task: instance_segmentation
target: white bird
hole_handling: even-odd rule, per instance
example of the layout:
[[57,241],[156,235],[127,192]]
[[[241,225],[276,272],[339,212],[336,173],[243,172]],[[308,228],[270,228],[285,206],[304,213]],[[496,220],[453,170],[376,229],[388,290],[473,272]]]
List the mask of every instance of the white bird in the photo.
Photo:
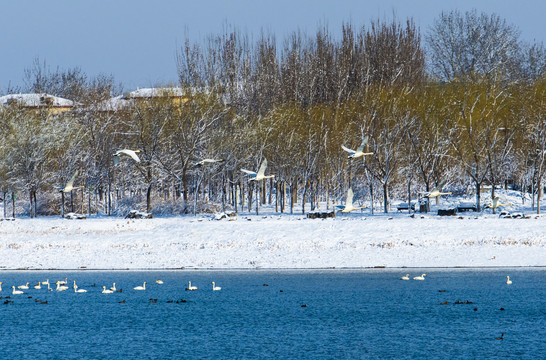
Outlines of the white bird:
[[102,293],[104,294],[108,294],[113,293],[113,291],[108,289],[107,290],[105,286],[101,287],[103,288]]
[[114,165],[117,165],[119,161],[119,157],[122,156],[128,156],[132,158],[135,162],[140,163],[140,159],[137,154],[141,152],[141,150],[137,150],[121,149],[123,150],[119,150],[113,155],[114,157]]
[[401,277],[400,279],[403,280],[410,280],[409,274],[405,274],[407,275]]
[[61,192],[68,193],[74,190],[81,188],[83,188],[83,186],[74,187],[73,185],[76,177],[78,173],[78,170],[76,170],[71,179],[66,183],[65,187],[60,189],[59,191]]
[[38,283],[38,284],[34,286],[34,289],[41,289],[41,282]]
[[157,284],[161,284],[165,283],[161,280],[159,279],[155,281]]
[[423,196],[429,198],[434,198],[438,197],[442,195],[450,195],[453,193],[451,192],[441,192],[441,190],[445,183],[445,181],[443,181],[436,187],[431,191],[429,192],[420,192],[425,195]]
[[272,178],[276,175],[267,175],[269,176],[264,175],[267,167],[267,159],[264,158],[264,159],[257,173],[253,171],[242,169],[240,170],[250,175],[250,177],[249,181],[258,181],[269,178]]
[[17,294],[23,294],[23,291],[17,290],[16,291],[15,286],[12,286],[13,289],[12,294],[16,295]]
[[511,283],[512,285],[512,282],[509,277],[510,276],[506,276],[507,278],[506,284],[510,285]]
[[61,285],[66,285],[67,283],[67,279],[66,276],[64,281],[63,282],[62,280],[57,282]]
[[21,290],[25,290],[29,289],[29,284],[27,281],[26,285],[22,285],[16,287]]
[[133,288],[135,290],[146,290],[146,286],[145,288],[146,282],[144,282],[142,286],[138,286]]
[[114,282],[112,287],[109,289],[115,292],[116,291],[117,291],[116,287],[116,283]]
[[513,205],[512,203],[508,203],[504,204],[499,202],[500,198],[497,196],[493,198],[491,204],[486,205],[485,208],[488,208],[495,209],[499,207],[505,206],[509,206]]
[[353,150],[348,148],[343,145],[341,145],[342,149],[349,153],[348,158],[349,159],[356,158],[368,155],[372,155],[374,153],[372,152],[364,152],[364,148],[368,142],[368,136],[364,137],[362,143],[357,149],[358,150]]
[[41,284],[44,285],[50,285],[49,280],[48,278],[46,281],[42,281]]
[[0,282],[0,287],[0,291],[2,291],[2,287],[1,286],[3,283],[4,282]]
[[61,285],[61,282],[57,281],[59,282],[56,282],[56,283],[57,286],[56,291],[65,291],[69,288],[67,286]]
[[199,167],[206,165],[216,163],[220,163],[225,161],[222,159],[211,159],[207,158],[194,163],[194,166]]
[[74,290],[74,292],[77,293],[85,293],[88,291],[84,289],[79,289],[74,280],[74,286],[73,284]]
[[343,213],[348,213],[355,210],[361,209],[367,207],[365,206],[359,207],[355,207],[353,204],[353,199],[354,195],[352,190],[353,189],[349,188],[347,195],[346,201],[344,206],[342,205],[337,205],[338,211],[340,211]]
[[414,280],[425,280],[425,278],[426,274],[422,274],[421,276],[417,276],[412,279]]
[[189,281],[189,285],[188,286],[185,290],[190,291],[195,291],[199,289],[195,286],[192,286],[191,283],[191,281]]
[[213,291],[217,291],[221,290],[221,287],[216,286],[215,283],[216,282],[212,282],[212,289]]

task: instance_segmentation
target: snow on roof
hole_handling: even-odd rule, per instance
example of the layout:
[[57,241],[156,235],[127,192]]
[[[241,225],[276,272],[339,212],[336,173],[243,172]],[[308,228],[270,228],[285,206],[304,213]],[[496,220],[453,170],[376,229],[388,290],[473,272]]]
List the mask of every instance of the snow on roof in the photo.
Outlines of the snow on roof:
[[98,104],[91,107],[99,111],[117,111],[125,109],[129,106],[130,106],[131,101],[127,100],[122,96],[117,96],[103,101]]
[[134,91],[125,94],[124,97],[125,99],[132,98],[148,98],[158,96],[184,96],[185,94],[184,89],[177,87],[170,87],[166,88],[148,88],[138,89]]
[[0,105],[7,105],[11,103],[16,102],[24,106],[31,107],[47,106],[60,107],[69,107],[74,106],[74,101],[58,97],[44,93],[39,94],[37,93],[30,93],[28,94],[10,94],[0,97]]

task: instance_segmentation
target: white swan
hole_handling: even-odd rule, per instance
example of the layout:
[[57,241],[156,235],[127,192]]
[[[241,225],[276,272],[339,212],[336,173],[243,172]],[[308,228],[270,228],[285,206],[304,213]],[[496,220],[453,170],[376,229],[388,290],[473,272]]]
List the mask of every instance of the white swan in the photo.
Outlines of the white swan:
[[501,199],[497,196],[493,198],[491,204],[486,205],[485,208],[488,208],[495,209],[499,207],[508,206],[514,205],[511,203],[505,203],[507,204],[501,203],[498,201]]
[[400,279],[403,280],[410,280],[409,274],[405,274],[407,275],[401,277]]
[[257,173],[253,171],[242,169],[240,170],[250,175],[250,177],[249,181],[260,181],[264,179],[271,178],[272,178],[276,175],[267,175],[269,176],[264,175],[267,167],[267,159],[264,158],[264,159]]
[[61,285],[66,285],[67,283],[67,278],[66,276],[64,281],[63,282],[62,280],[57,282]]
[[4,282],[0,282],[0,291],[2,291],[2,286],[1,286],[3,283]]
[[441,192],[441,190],[445,183],[445,181],[443,181],[439,183],[437,187],[435,187],[432,191],[428,192],[422,192],[420,193],[425,195],[423,196],[429,198],[434,198],[438,197],[442,195],[450,195],[453,193],[451,192]]
[[506,284],[510,285],[511,283],[512,285],[512,282],[509,277],[510,276],[506,276],[507,278]]
[[112,287],[109,289],[115,292],[117,290],[116,287],[116,283],[114,282]]
[[225,161],[222,159],[207,159],[209,158],[201,160],[200,161],[195,163],[194,166],[196,167],[200,167],[206,165],[216,163],[220,163]]
[[41,284],[44,285],[50,285],[49,279],[45,280],[47,281],[42,281]]
[[61,192],[68,193],[74,190],[81,188],[83,188],[83,186],[74,187],[73,184],[78,173],[78,170],[76,170],[72,177],[67,183],[64,187],[59,190]]
[[16,291],[15,286],[12,286],[13,289],[12,294],[16,295],[19,294],[23,294],[23,291],[17,290]]
[[414,280],[425,280],[425,278],[426,274],[422,274],[421,276],[417,276],[412,279]]
[[355,207],[353,204],[353,199],[354,195],[352,190],[353,189],[349,188],[347,195],[346,201],[344,206],[340,205],[336,206],[337,209],[343,213],[348,213],[352,211],[361,209],[367,207],[365,206],[359,207]]
[[79,289],[77,285],[76,285],[74,281],[74,292],[77,293],[85,293],[88,291],[84,289]]
[[216,286],[215,283],[216,282],[212,282],[212,289],[213,291],[217,291],[221,290],[221,287]]
[[165,283],[161,280],[159,279],[155,281],[157,284],[161,284]]
[[38,283],[38,284],[34,286],[34,289],[39,289],[37,290],[41,289],[41,282]]
[[57,282],[56,283],[57,286],[56,291],[65,291],[69,288],[67,286],[61,285],[61,282],[59,281]]
[[101,287],[103,288],[102,293],[104,294],[108,294],[113,293],[113,291],[108,289],[107,290],[105,286]]
[[356,158],[368,155],[372,155],[374,153],[372,152],[368,152],[364,153],[364,150],[363,152],[365,146],[368,142],[368,136],[364,137],[362,142],[360,146],[355,150],[350,149],[341,144],[341,146],[343,150],[349,153],[348,158],[349,159]]
[[122,150],[115,151],[117,152],[113,155],[114,157],[114,165],[117,165],[119,161],[119,157],[122,156],[128,156],[132,158],[135,162],[140,163],[141,161],[137,154],[141,152],[141,150],[136,150],[122,149]]
[[187,288],[185,289],[188,291],[195,291],[199,289],[195,286],[192,286],[191,283],[191,281],[189,281],[189,284]]
[[135,290],[146,290],[146,282],[144,282],[142,286],[138,286],[133,288]]
[[26,285],[21,285],[17,287],[18,289],[25,290],[29,289],[29,284],[27,281]]

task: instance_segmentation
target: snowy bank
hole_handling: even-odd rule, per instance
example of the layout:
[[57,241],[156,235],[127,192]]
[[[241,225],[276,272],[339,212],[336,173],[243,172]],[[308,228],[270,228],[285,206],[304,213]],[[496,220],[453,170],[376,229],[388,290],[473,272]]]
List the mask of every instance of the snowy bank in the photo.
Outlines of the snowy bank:
[[13,221],[0,221],[0,269],[161,269],[194,268],[230,269],[241,268],[296,268],[429,267],[458,267],[546,266],[546,216],[530,215],[528,219],[508,219],[489,214],[463,213],[454,217],[416,214],[413,218],[406,213],[371,215],[358,212],[327,219],[307,219],[300,215],[280,215],[270,214],[263,216],[240,214],[236,217],[216,220],[214,216],[187,216],[132,220],[106,217],[93,217],[83,220],[70,220],[58,218],[17,219]]

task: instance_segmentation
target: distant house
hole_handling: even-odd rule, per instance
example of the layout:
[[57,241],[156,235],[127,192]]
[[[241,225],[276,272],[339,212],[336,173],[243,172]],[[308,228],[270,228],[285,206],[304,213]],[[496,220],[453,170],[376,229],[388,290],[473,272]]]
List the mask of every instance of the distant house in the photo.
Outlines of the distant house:
[[153,99],[161,98],[166,99],[170,99],[173,105],[177,106],[181,106],[189,100],[189,96],[185,93],[183,89],[178,87],[166,87],[162,88],[148,88],[138,89],[134,91],[130,92],[124,94],[122,98],[125,100],[133,101],[136,106],[145,102],[148,100]]
[[48,111],[50,115],[54,115],[71,110],[76,105],[73,101],[66,99],[43,93],[41,94],[31,93],[29,94],[10,94],[0,97],[0,106],[18,106],[24,108],[41,110],[43,109]]

